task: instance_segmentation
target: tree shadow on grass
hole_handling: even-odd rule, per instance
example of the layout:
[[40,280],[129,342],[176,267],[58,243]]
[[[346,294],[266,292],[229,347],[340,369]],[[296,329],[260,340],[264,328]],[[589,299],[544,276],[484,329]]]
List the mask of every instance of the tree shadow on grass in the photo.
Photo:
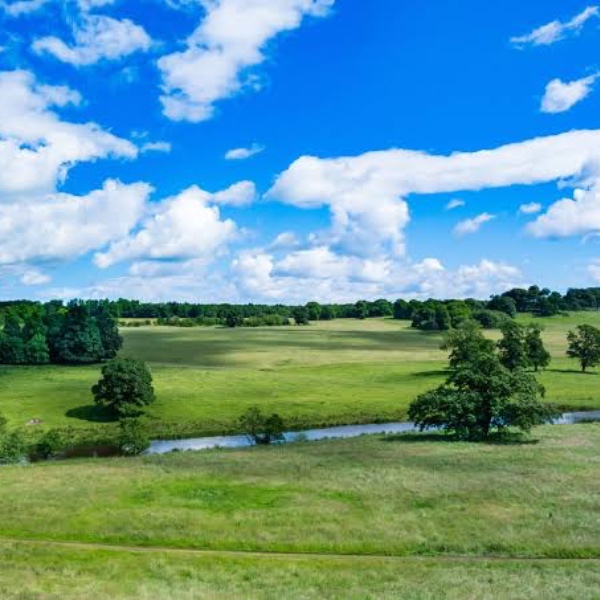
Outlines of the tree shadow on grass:
[[110,409],[104,406],[96,405],[92,405],[82,406],[70,409],[65,413],[67,417],[91,422],[104,423],[114,422],[118,420]]
[[437,369],[439,370],[421,371],[411,373],[411,376],[421,378],[438,378],[446,376],[450,373],[450,369]]
[[511,432],[500,434],[493,434],[488,440],[474,441],[464,440],[454,435],[445,433],[410,433],[386,435],[381,441],[391,443],[404,443],[408,444],[413,443],[431,442],[438,443],[458,443],[462,442],[477,443],[484,445],[515,446],[528,445],[535,445],[539,443],[539,439],[533,439],[523,434],[516,432]]
[[580,369],[567,369],[549,368],[544,370],[547,372],[567,374],[575,374],[585,376],[594,376],[598,375],[598,371],[586,371],[584,372]]

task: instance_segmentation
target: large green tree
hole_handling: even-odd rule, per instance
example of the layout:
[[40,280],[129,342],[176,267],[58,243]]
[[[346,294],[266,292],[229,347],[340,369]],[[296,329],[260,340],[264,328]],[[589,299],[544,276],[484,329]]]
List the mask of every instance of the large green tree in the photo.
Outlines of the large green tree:
[[53,341],[52,345],[56,362],[70,364],[88,364],[98,362],[104,357],[104,350],[99,329],[95,320],[90,315],[88,308],[82,304],[73,304],[68,310],[59,330],[55,333],[56,337]]
[[486,440],[495,431],[502,431],[510,427],[516,427],[523,431],[530,431],[533,426],[544,423],[556,415],[556,411],[541,401],[544,391],[533,375],[520,369],[510,370],[502,364],[493,344],[488,345],[476,328],[468,326],[453,337],[451,364],[452,368],[446,382],[442,385],[417,397],[409,407],[409,417],[421,430],[436,428],[449,431],[464,439],[475,440]]
[[568,344],[567,355],[572,358],[578,359],[580,363],[582,372],[585,372],[588,368],[596,366],[600,363],[600,329],[590,325],[586,324],[577,326],[577,331],[572,331],[567,334]]
[[155,394],[152,384],[152,377],[149,369],[143,361],[127,358],[121,359],[117,358],[107,363],[102,369],[102,378],[91,388],[96,403],[109,407],[118,417],[134,417],[140,414],[145,407],[155,401]]
[[501,363],[510,370],[525,369],[531,365],[527,352],[526,341],[526,332],[524,327],[514,321],[510,320],[504,323],[501,328],[502,337],[498,342],[499,355]]

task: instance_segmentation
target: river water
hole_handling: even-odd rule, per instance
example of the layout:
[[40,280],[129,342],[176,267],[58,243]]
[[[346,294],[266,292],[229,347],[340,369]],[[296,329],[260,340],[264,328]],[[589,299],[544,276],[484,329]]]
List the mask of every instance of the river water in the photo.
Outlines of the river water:
[[[351,438],[363,435],[411,433],[419,431],[412,422],[396,422],[390,423],[343,426],[285,433],[285,443],[301,440],[312,441],[331,439]],[[154,440],[145,454],[165,454],[173,451],[204,450],[219,448],[235,448],[248,447],[252,445],[249,439],[244,435],[191,438],[178,440]],[[600,411],[579,412],[563,413],[560,418],[554,421],[555,424],[574,424],[586,421],[600,421]]]

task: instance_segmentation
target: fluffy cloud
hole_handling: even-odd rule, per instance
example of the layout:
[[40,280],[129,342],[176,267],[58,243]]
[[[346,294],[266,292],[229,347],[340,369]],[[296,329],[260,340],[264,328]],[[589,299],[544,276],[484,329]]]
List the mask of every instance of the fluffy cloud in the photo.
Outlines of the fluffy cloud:
[[29,269],[22,274],[20,280],[23,285],[30,286],[35,286],[47,284],[51,281],[51,277],[47,275],[36,269]]
[[600,283],[600,261],[594,261],[593,263],[588,266],[588,273],[595,282]]
[[34,12],[38,10],[51,1],[52,0],[18,0],[14,1],[6,1],[1,3],[0,6],[10,17],[17,17]]
[[487,213],[483,213],[473,218],[464,220],[458,223],[454,229],[455,236],[463,236],[473,234],[479,231],[482,225],[496,218],[495,215]]
[[454,270],[445,268],[438,259],[428,258],[420,262],[401,261],[394,263],[385,258],[375,260],[354,258],[335,254],[331,249],[321,247],[306,251],[296,252],[279,259],[272,253],[259,250],[242,252],[233,263],[233,272],[242,295],[258,301],[281,301],[302,303],[312,299],[324,302],[338,301],[351,302],[358,298],[401,297],[425,299],[431,297],[468,297],[487,298],[491,294],[525,283],[519,268],[485,259],[474,265],[463,265]]
[[226,152],[225,157],[226,160],[245,160],[254,156],[264,151],[265,147],[259,144],[252,144],[252,146],[245,148],[240,148],[232,149]]
[[163,94],[161,98],[165,115],[174,120],[205,121],[213,116],[215,102],[228,98],[246,88],[257,88],[259,84],[256,77],[249,70],[265,61],[265,46],[280,33],[298,28],[306,16],[323,17],[336,0],[199,0],[207,13],[196,30],[187,40],[187,48],[183,51],[164,56],[158,62],[163,78]]
[[465,206],[466,202],[460,199],[451,199],[446,205],[446,210],[453,210],[457,208]]
[[140,152],[144,153],[151,152],[158,152],[167,153],[171,152],[172,147],[171,143],[164,141],[158,141],[156,142],[146,142],[142,144],[140,148]]
[[121,157],[132,158],[137,155],[137,148],[129,142],[103,130],[94,123],[77,124],[63,121],[50,109],[80,102],[80,95],[66,87],[41,85],[28,71],[0,71],[0,165],[0,202],[21,196],[38,196],[54,192],[58,183],[64,180],[70,168],[77,163],[109,157]]
[[446,156],[400,149],[367,153],[359,156],[324,159],[308,156],[301,157],[277,178],[267,197],[307,209],[329,206],[332,216],[332,229],[317,240],[318,245],[337,246],[352,254],[371,256],[389,250],[400,257],[404,249],[404,230],[409,221],[409,212],[405,198],[411,194],[427,194],[473,190],[517,184],[533,184],[551,181],[579,174],[589,161],[600,158],[600,131],[575,131],[559,135],[534,139],[493,149],[469,153],[459,152]]
[[572,198],[564,198],[551,205],[547,212],[541,215],[532,223],[528,227],[529,232],[536,237],[563,237],[594,234],[600,233],[600,179],[597,179],[586,188],[580,188],[575,190]]
[[524,204],[519,207],[518,213],[522,214],[532,214],[539,213],[543,208],[540,203],[533,202],[531,203]]
[[542,26],[525,35],[511,38],[511,43],[518,47],[549,45],[553,44],[571,35],[576,35],[590,19],[598,17],[600,14],[598,6],[589,6],[570,20],[563,22],[556,20]]
[[146,201],[151,191],[150,186],[144,183],[126,185],[116,181],[108,180],[101,189],[84,196],[75,196],[67,194],[56,194],[27,202],[0,205],[0,264],[14,264],[43,261],[70,260],[126,236],[144,214]]
[[559,79],[554,79],[547,85],[541,105],[541,111],[547,113],[553,114],[565,112],[569,110],[578,103],[585,99],[591,92],[594,84],[600,75],[595,74],[584,78],[570,82],[563,82]]
[[143,28],[128,19],[118,20],[104,15],[85,15],[80,23],[73,28],[74,45],[69,45],[59,38],[53,37],[46,37],[36,40],[33,45],[33,49],[38,53],[49,53],[59,60],[77,67],[92,65],[102,60],[116,60],[138,51],[147,51],[151,45],[151,39]]
[[223,221],[218,207],[209,204],[222,194],[224,198],[230,198],[231,189],[215,194],[210,194],[194,186],[173,197],[155,205],[150,215],[143,221],[139,230],[131,235],[112,244],[105,253],[96,253],[95,264],[104,269],[116,263],[133,260],[138,261],[206,259],[213,260],[227,243],[235,238],[237,231],[235,223],[228,219]]

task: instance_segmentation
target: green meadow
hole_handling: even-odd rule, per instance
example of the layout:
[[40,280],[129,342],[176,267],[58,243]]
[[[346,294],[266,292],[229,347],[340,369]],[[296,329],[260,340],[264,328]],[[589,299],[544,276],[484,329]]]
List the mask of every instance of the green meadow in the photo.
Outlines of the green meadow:
[[[298,428],[404,419],[410,402],[416,395],[436,385],[443,379],[447,356],[439,349],[441,335],[412,330],[408,323],[384,318],[364,321],[344,320],[316,323],[306,327],[259,328],[255,329],[142,327],[123,329],[125,344],[122,354],[146,360],[152,369],[158,400],[149,410],[149,421],[155,436],[175,436],[216,434],[236,431],[238,416],[252,404],[280,413],[290,428]],[[110,417],[94,406],[90,389],[99,376],[99,367],[49,367],[0,367],[0,411],[16,426],[25,426],[31,420],[41,420],[41,425],[28,428],[71,427],[95,431],[111,428]],[[584,376],[579,373],[577,363],[566,358],[566,332],[582,322],[600,325],[600,313],[574,313],[570,316],[536,319],[546,327],[544,338],[554,358],[550,368],[538,376],[547,389],[547,400],[566,410],[600,409],[596,370]],[[529,322],[532,317],[520,316],[522,322]]]
[[444,436],[371,436],[357,439],[291,444],[285,446],[133,458],[93,459],[3,467],[0,491],[0,597],[5,598],[373,598],[594,598],[600,582],[600,521],[597,514],[600,491],[600,424],[541,427],[532,437],[503,444],[474,444],[450,441]]

